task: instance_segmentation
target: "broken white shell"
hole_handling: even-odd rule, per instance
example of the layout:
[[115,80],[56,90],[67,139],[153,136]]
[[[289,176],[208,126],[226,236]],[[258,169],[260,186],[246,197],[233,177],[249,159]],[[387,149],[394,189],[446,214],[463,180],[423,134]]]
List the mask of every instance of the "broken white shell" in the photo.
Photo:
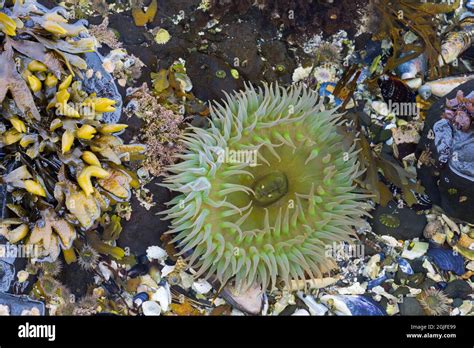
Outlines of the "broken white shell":
[[158,246],[151,246],[146,249],[147,257],[151,260],[155,259],[158,260],[162,260],[167,258],[167,253],[165,250]]
[[429,245],[428,243],[424,242],[415,241],[414,244],[413,248],[409,250],[408,247],[408,243],[402,253],[402,258],[406,258],[412,260],[422,256],[427,252]]
[[426,258],[423,262],[422,266],[427,270],[427,273],[436,274],[436,272],[432,264],[431,264]]
[[161,272],[161,276],[164,277],[166,277],[168,275],[172,272],[174,271],[175,267],[175,265],[169,266],[171,265],[166,265],[162,268]]
[[105,280],[107,281],[112,277],[112,273],[110,269],[108,268],[104,262],[100,262],[98,266]]
[[298,291],[297,295],[307,306],[311,315],[319,316],[323,316],[328,310],[328,308],[322,304],[316,302],[313,296],[304,294],[303,292],[299,291]]
[[34,307],[28,310],[28,309],[23,310],[20,315],[23,316],[40,316],[40,312],[38,308],[36,307]]
[[154,301],[157,301],[160,305],[163,312],[167,312],[170,304],[171,304],[171,294],[168,283],[166,285],[161,287],[153,294],[151,299]]
[[142,305],[143,314],[146,316],[159,316],[161,313],[161,309],[160,305],[156,302],[152,301],[145,301]]
[[388,299],[389,300],[396,302],[398,301],[398,298],[386,292],[386,290],[380,285],[373,288],[372,291],[373,292]]
[[367,284],[361,285],[358,281],[350,286],[337,289],[337,292],[338,290],[339,294],[348,295],[361,295],[365,293],[366,292]]

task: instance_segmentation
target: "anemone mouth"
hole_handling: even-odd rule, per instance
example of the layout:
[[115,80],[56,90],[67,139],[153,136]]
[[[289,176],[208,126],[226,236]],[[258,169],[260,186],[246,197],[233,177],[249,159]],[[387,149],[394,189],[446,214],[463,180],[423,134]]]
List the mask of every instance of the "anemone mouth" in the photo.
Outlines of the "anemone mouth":
[[263,176],[257,179],[253,185],[253,197],[257,205],[265,207],[270,205],[278,201],[284,197],[288,192],[288,179],[285,173],[278,171],[274,171]]
[[248,286],[256,282],[264,286],[277,284],[277,278],[281,278],[287,285],[291,279],[317,278],[335,267],[334,261],[326,256],[326,247],[342,241],[350,241],[368,206],[359,201],[366,196],[355,192],[353,181],[360,173],[353,144],[345,145],[343,136],[338,132],[341,117],[332,110],[325,110],[316,93],[298,86],[287,89],[274,85],[265,85],[261,90],[249,86],[243,91],[230,96],[221,104],[216,104],[211,110],[211,124],[208,129],[192,128],[182,137],[186,150],[181,156],[182,161],[168,168],[170,174],[162,185],[180,194],[169,203],[171,207],[163,213],[172,221],[169,233],[176,234],[172,241],[178,243],[181,255],[190,252],[187,264],[197,268],[196,277],[215,275],[223,284],[234,277],[237,286]]

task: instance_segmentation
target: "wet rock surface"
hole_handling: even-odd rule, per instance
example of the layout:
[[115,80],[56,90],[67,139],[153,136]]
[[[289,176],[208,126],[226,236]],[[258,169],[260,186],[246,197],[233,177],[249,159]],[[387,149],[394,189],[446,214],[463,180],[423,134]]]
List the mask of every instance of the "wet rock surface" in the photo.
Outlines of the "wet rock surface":
[[[440,288],[456,301],[453,307],[461,306],[464,299],[469,299],[472,292],[469,283],[458,278],[464,273],[464,265],[451,267],[452,259],[436,263],[430,255],[405,260],[410,266],[404,268],[399,260],[404,249],[417,237],[426,243],[429,238],[423,235],[427,220],[424,214],[417,214],[414,209],[391,201],[387,207],[378,206],[370,213],[375,217],[370,221],[373,232],[361,233],[361,245],[366,248],[361,259],[346,256],[337,261],[342,280],[327,283],[333,285],[308,290],[307,300],[303,301],[295,294],[282,293],[279,288],[274,297],[257,288],[242,294],[233,294],[227,286],[220,294],[218,286],[208,292],[207,300],[201,293],[196,296],[196,285],[171,250],[164,251],[166,260],[153,259],[146,251],[149,246],[164,246],[161,237],[168,228],[168,222],[161,220],[157,213],[165,209],[165,203],[172,198],[168,190],[157,185],[163,178],[157,178],[146,186],[154,196],[155,205],[146,210],[135,196],[131,201],[133,211],[130,220],[122,219],[122,231],[116,245],[130,251],[136,258],[130,269],[120,270],[127,283],[118,285],[112,280],[102,285],[109,298],[116,299],[123,285],[131,298],[160,305],[160,310],[151,313],[164,315],[163,297],[174,297],[170,312],[194,315],[199,302],[201,313],[215,312],[239,315],[275,314],[276,302],[280,305],[279,315],[355,315],[378,314],[426,315],[418,300],[413,295],[413,291],[435,288]],[[146,81],[151,86],[150,74],[169,67],[176,59],[183,58],[186,62],[187,74],[193,84],[193,95],[205,101],[218,100],[231,91],[242,89],[246,81],[257,84],[263,81],[291,84],[293,72],[300,62],[308,60],[304,53],[292,46],[292,34],[287,38],[281,36],[268,18],[261,18],[261,13],[254,9],[243,15],[231,13],[221,18],[218,25],[210,21],[208,14],[195,10],[201,1],[196,0],[160,1],[159,10],[154,21],[145,27],[136,27],[129,12],[109,14],[110,28],[116,31],[123,46],[128,52],[140,58],[145,64],[140,78],[132,85],[137,86]],[[58,278],[78,299],[94,285],[94,273],[81,270],[77,263],[65,267]],[[460,200],[463,192],[474,198],[467,182],[454,194],[452,188],[436,181],[440,168],[423,172],[423,167],[418,171],[424,183],[432,181],[429,194],[436,204],[443,205],[441,196],[447,192]],[[129,126],[122,137],[127,143],[139,135],[142,121],[136,117],[128,118],[122,115],[121,121]],[[388,143],[393,135],[391,130],[378,125],[380,131],[374,141],[383,144],[383,151],[392,156],[394,151]],[[159,27],[169,30],[171,41],[165,45],[157,45],[149,29]],[[398,160],[412,153],[414,143],[409,143],[407,147],[399,146]],[[431,260],[436,268],[433,274],[424,267],[425,260]],[[134,315],[149,312],[138,305],[130,312]],[[387,298],[388,294],[404,299],[398,305]],[[118,89],[127,105],[126,88],[118,86]],[[90,24],[101,24],[103,17],[90,18]],[[358,40],[355,45],[360,48],[366,46],[366,40]],[[379,260],[368,266],[369,258],[378,256]],[[373,120],[368,114],[365,126],[370,127]],[[99,49],[104,56],[110,51],[106,46]],[[179,21],[176,15],[183,10],[185,17]],[[201,126],[206,118],[195,115]],[[378,53],[371,56],[364,64],[370,64]],[[333,300],[320,303],[322,295]],[[424,149],[425,144],[420,143],[417,154]],[[233,68],[238,72],[239,78],[232,76]],[[457,207],[446,211],[451,216]],[[192,298],[193,306],[187,304],[188,298]],[[355,278],[359,284],[349,285]],[[444,205],[449,206],[453,202],[445,201]],[[329,22],[335,30],[337,25]],[[443,99],[436,104],[443,105]],[[468,215],[468,209],[461,214]]]
[[425,315],[423,309],[419,303],[415,298],[411,297],[405,297],[402,302],[399,306],[401,315],[412,316],[416,316]]
[[[449,216],[473,223],[474,219],[472,212],[474,208],[474,176],[468,174],[474,167],[474,161],[472,147],[474,143],[474,130],[463,133],[456,131],[445,121],[440,122],[442,113],[444,112],[446,99],[451,99],[455,98],[458,88],[433,104],[428,112],[421,139],[416,152],[418,158],[424,153],[429,155],[433,162],[421,165],[418,169],[418,176],[431,200],[442,208]],[[458,87],[467,96],[474,88],[474,81],[470,81]],[[460,165],[471,169],[463,174],[457,169]],[[436,137],[436,128],[439,132]]]
[[94,273],[86,271],[76,262],[69,265],[65,264],[63,268],[61,273],[58,278],[71,292],[78,300],[87,293],[88,288],[94,284]]
[[[129,13],[112,13],[109,17],[109,27],[116,31],[125,49],[142,60],[145,65],[142,76],[136,83],[149,82],[150,73],[169,66],[179,57],[187,62],[187,72],[194,85],[193,91],[198,98],[207,101],[223,98],[223,91],[229,92],[243,87],[243,81],[258,83],[265,81],[278,81],[287,83],[291,81],[291,74],[296,65],[294,52],[290,48],[285,40],[277,38],[277,32],[274,26],[260,19],[258,12],[252,12],[242,17],[227,16],[218,22],[219,32],[214,31],[212,24],[209,28],[209,16],[201,11],[194,11],[200,2],[198,0],[187,1],[159,2],[159,10],[155,19],[147,28],[161,27],[169,31],[171,39],[167,45],[157,45],[145,27],[136,27]],[[180,13],[185,13],[184,17],[177,25],[171,21]],[[237,69],[241,78],[233,79],[230,69]],[[98,24],[102,21],[101,17],[90,18],[90,24]],[[224,71],[227,76],[223,79],[215,78],[218,71]],[[284,67],[284,71],[278,74],[274,71],[277,66]],[[103,47],[100,52],[104,54],[109,50]]]
[[[159,215],[155,215],[160,211],[164,211],[165,207],[163,203],[158,203],[149,210],[142,206],[135,196],[132,200],[132,206],[133,212],[130,221],[123,220],[122,223],[123,230],[117,242],[118,246],[124,248],[128,247],[131,253],[135,255],[141,255],[145,253],[148,246],[161,244],[160,240],[161,234],[168,229],[168,221],[161,220]],[[162,187],[158,186],[159,179],[147,185],[153,195],[161,202],[168,202],[171,198],[170,192]]]

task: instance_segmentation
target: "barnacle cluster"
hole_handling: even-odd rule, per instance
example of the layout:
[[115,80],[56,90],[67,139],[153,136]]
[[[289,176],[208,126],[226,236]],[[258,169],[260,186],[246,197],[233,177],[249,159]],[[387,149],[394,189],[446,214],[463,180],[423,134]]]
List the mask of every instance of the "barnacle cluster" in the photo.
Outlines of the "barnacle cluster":
[[134,177],[122,164],[145,150],[141,145],[125,145],[117,134],[126,128],[126,124],[112,124],[103,122],[103,115],[115,111],[116,100],[109,99],[83,88],[84,70],[88,68],[84,54],[95,51],[95,39],[87,34],[87,30],[81,22],[68,24],[68,13],[60,7],[49,10],[31,0],[18,1],[11,7],[0,7],[0,144],[3,174],[1,178],[2,184],[6,184],[9,192],[7,203],[9,217],[0,222],[0,233],[13,243],[21,241],[38,247],[35,258],[55,261],[62,250],[70,250],[77,236],[97,227],[99,218],[117,202],[126,201],[130,198]]
[[182,161],[169,167],[170,176],[166,178],[164,185],[179,194],[169,203],[172,207],[165,212],[171,221],[171,230],[181,254],[187,257],[188,264],[198,269],[197,275],[215,276],[223,283],[235,278],[236,287],[245,288],[254,283],[264,286],[280,284],[277,278],[287,284],[292,279],[303,279],[307,276],[318,277],[335,266],[334,261],[326,256],[326,247],[334,242],[349,241],[355,226],[360,224],[367,207],[361,200],[366,196],[355,191],[353,181],[360,173],[353,144],[344,142],[341,117],[332,110],[325,110],[322,99],[318,102],[317,94],[298,85],[286,89],[275,85],[256,89],[248,85],[243,92],[237,92],[212,108],[209,129],[193,128],[183,135],[184,153],[178,156]]

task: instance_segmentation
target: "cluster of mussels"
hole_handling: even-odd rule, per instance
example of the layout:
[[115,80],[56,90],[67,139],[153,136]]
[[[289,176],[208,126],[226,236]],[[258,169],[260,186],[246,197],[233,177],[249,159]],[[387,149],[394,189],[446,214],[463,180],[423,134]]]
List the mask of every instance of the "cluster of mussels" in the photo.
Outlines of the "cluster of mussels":
[[463,131],[467,131],[471,128],[472,117],[474,117],[474,97],[469,98],[464,96],[463,90],[459,90],[457,93],[455,98],[446,101],[446,105],[447,109],[443,112],[443,118],[448,120],[458,129]]
[[[11,7],[0,2],[0,146],[3,174],[0,180],[9,193],[3,196],[0,232],[10,243],[22,242],[35,247],[31,258],[54,261],[63,249],[66,260],[75,261],[74,241],[98,244],[98,226],[109,217],[117,203],[129,201],[131,190],[137,183],[136,176],[122,164],[136,159],[144,150],[143,146],[137,144],[125,145],[117,134],[125,129],[128,125],[104,123],[105,115],[115,110],[116,100],[101,97],[101,90],[86,91],[83,85],[86,78],[91,79],[85,54],[95,54],[95,39],[89,35],[85,26],[80,22],[73,24],[68,23],[68,13],[60,7],[49,10],[32,0],[17,0]],[[110,245],[101,241],[102,251],[110,250],[103,245]]]

